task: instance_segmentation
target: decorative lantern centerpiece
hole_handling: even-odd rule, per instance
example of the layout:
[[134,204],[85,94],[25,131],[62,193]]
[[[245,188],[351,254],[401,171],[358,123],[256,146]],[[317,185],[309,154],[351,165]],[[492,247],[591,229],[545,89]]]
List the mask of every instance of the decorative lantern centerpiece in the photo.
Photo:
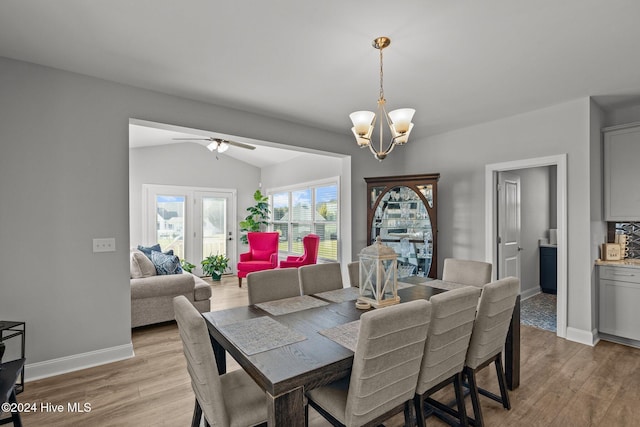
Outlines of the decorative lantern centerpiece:
[[360,294],[358,301],[366,302],[375,308],[388,306],[399,303],[400,299],[397,294],[397,255],[393,249],[383,244],[378,235],[374,244],[363,249],[359,254],[360,266],[359,272]]

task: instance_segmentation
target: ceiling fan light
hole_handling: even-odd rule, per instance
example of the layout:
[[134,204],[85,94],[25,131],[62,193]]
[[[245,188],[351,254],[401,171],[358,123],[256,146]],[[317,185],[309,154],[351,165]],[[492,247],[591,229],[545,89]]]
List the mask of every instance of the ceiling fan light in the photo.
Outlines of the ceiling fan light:
[[359,136],[364,136],[371,133],[373,125],[375,118],[375,113],[370,111],[357,111],[350,114],[349,116],[354,126],[354,133]]
[[230,145],[226,142],[220,142],[218,145],[218,152],[221,153],[222,153],[228,150],[229,146]]
[[399,109],[389,112],[389,117],[392,123],[394,130],[399,134],[403,134],[409,131],[412,119],[415,113],[415,109],[409,108],[402,108],[404,109]]
[[208,149],[213,152],[214,151],[216,150],[218,145],[217,142],[213,141],[207,145],[207,149]]

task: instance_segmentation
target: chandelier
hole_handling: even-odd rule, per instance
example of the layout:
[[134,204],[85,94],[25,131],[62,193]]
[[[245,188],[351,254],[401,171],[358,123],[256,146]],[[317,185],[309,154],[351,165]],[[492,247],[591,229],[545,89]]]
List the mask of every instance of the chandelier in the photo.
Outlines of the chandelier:
[[[384,97],[383,84],[383,49],[390,45],[390,39],[387,37],[379,37],[373,40],[372,45],[380,51],[380,84],[377,114],[371,111],[357,111],[350,114],[350,118],[353,124],[352,131],[356,139],[357,144],[361,147],[367,146],[379,161],[383,161],[396,145],[403,145],[407,143],[409,135],[414,125],[411,121],[416,110],[409,108],[398,109],[387,113],[385,107],[386,101]],[[379,117],[379,149],[375,149],[372,144],[372,136],[377,117]],[[389,127],[391,135],[391,139],[386,148],[384,148],[383,137],[383,123],[385,120]]]

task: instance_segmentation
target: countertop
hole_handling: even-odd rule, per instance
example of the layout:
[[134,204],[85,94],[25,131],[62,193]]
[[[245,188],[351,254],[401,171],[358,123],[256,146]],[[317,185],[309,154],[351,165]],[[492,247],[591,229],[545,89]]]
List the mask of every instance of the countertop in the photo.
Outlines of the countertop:
[[608,261],[597,259],[595,262],[596,265],[607,266],[615,266],[635,268],[640,268],[640,259],[627,259],[616,261]]

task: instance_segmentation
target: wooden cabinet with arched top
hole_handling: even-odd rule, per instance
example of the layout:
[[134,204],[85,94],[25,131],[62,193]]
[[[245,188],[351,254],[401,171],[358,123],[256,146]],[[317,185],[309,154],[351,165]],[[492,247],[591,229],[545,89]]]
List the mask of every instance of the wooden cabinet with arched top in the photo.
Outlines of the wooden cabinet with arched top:
[[436,173],[399,176],[364,178],[367,184],[367,233],[369,246],[379,235],[383,243],[394,249],[398,256],[398,274],[400,279],[413,276],[437,278],[437,185],[440,175]]

